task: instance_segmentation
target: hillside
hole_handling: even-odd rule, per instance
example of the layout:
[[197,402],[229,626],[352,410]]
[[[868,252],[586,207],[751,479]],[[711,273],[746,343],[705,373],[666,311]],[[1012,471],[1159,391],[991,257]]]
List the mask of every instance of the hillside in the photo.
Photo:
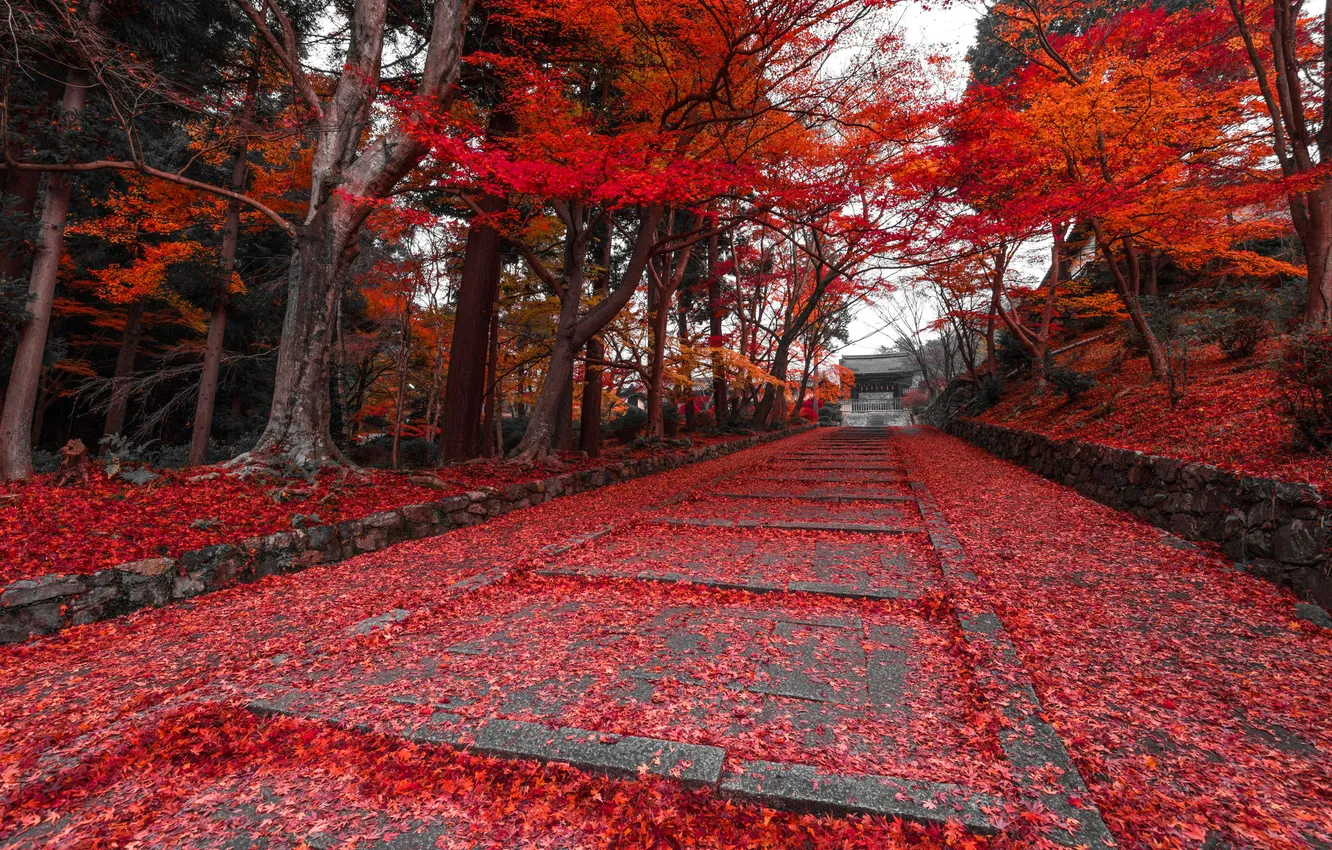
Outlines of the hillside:
[[1092,375],[1098,384],[1073,402],[1053,390],[1040,391],[1030,379],[1009,378],[1001,401],[978,417],[979,421],[1042,433],[1055,438],[1081,440],[1187,460],[1200,461],[1239,473],[1313,484],[1325,494],[1332,493],[1332,457],[1295,448],[1291,423],[1283,411],[1283,400],[1275,369],[1281,343],[1276,339],[1264,340],[1252,357],[1228,360],[1214,344],[1190,351],[1184,397],[1172,406],[1165,384],[1151,382],[1147,360],[1140,357],[1125,360],[1121,335],[1112,334],[1060,355],[1058,365]]

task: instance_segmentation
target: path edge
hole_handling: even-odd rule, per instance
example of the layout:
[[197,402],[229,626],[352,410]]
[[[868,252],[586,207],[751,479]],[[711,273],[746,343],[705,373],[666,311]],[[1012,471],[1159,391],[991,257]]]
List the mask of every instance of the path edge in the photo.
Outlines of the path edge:
[[14,644],[76,626],[117,618],[147,608],[158,608],[271,576],[300,572],[312,566],[331,564],[407,541],[435,537],[554,499],[707,461],[813,430],[819,426],[808,423],[675,453],[604,465],[534,481],[510,484],[500,489],[481,488],[437,501],[376,512],[359,519],[270,534],[184,552],[174,558],[158,558],[121,564],[89,574],[51,574],[17,580],[0,589],[0,644]]

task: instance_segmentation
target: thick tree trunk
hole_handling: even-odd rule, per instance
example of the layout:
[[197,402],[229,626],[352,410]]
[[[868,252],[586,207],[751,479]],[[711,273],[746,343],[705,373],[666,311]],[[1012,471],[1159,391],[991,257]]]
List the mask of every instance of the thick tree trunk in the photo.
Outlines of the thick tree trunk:
[[552,440],[553,447],[558,451],[571,451],[573,447],[573,436],[572,432],[573,410],[574,378],[573,370],[571,369],[560,398],[559,407],[555,423],[555,430]]
[[561,313],[560,324],[544,381],[532,410],[523,439],[516,451],[516,458],[524,462],[543,460],[549,455],[564,388],[572,376],[576,348],[573,343],[574,332],[576,328],[576,304],[571,311],[567,304]]
[[[444,396],[440,451],[441,463],[477,456],[478,448],[478,431],[486,389],[485,372],[489,347],[488,339],[501,269],[501,236],[492,226],[474,219],[469,230],[462,268],[456,314],[449,356],[449,367]],[[488,213],[502,212],[507,206],[506,198],[486,195],[478,205]]]
[[[29,283],[28,319],[21,324],[0,422],[0,479],[8,480],[32,478],[33,419],[63,246],[63,240],[71,198],[71,174],[54,172],[48,175],[45,197]],[[60,108],[62,121],[69,121],[83,109],[90,82],[85,71],[74,69],[69,72]],[[89,9],[89,20],[95,22],[100,12],[100,4],[94,0]]]
[[1297,228],[1305,255],[1308,282],[1303,320],[1308,325],[1332,325],[1332,184],[1305,194],[1302,198],[1307,213],[1303,216],[1302,227]]
[[708,274],[709,347],[714,350],[711,356],[713,384],[714,414],[717,428],[725,427],[728,419],[728,392],[727,381],[721,356],[716,350],[723,345],[723,322],[724,312],[721,302],[721,279],[718,268],[719,236],[714,234],[709,241],[708,250]]
[[[330,352],[345,274],[359,251],[359,233],[379,201],[393,194],[402,180],[430,153],[429,144],[404,126],[395,126],[384,134],[367,134],[378,95],[389,0],[355,0],[340,72],[330,96],[321,97],[302,69],[302,57],[268,39],[292,77],[294,89],[317,117],[312,157],[309,209],[296,237],[272,406],[266,427],[253,451],[232,464],[277,460],[300,468],[349,463],[331,438]],[[433,5],[431,26],[416,96],[445,112],[457,98],[465,31],[474,0],[438,0]],[[244,13],[262,30],[269,4],[238,3]]]
[[287,299],[272,405],[265,429],[249,457],[254,458],[281,457],[295,466],[307,468],[348,462],[331,437],[330,357],[337,303],[341,295],[342,270],[330,255],[334,238],[327,210],[301,231],[289,273]]
[[[126,322],[113,373],[111,395],[104,422],[102,438],[121,434],[124,425],[128,398],[128,382],[133,372],[146,304],[145,300],[139,299],[129,305],[126,316]],[[102,443],[103,451],[106,443]]]
[[[777,408],[776,403],[780,393],[784,400],[784,392],[778,384],[768,383],[764,387],[761,395],[755,407],[754,420],[754,425],[761,428],[767,426],[774,412]],[[783,383],[789,366],[789,342],[784,339],[779,342],[774,355],[773,363],[770,374]]]
[[585,261],[582,239],[570,232],[566,246],[564,270],[565,287],[553,346],[546,375],[530,416],[527,428],[516,452],[515,458],[525,463],[547,459],[558,427],[557,423],[562,413],[566,388],[571,388],[575,357],[579,346],[575,341],[578,331]]

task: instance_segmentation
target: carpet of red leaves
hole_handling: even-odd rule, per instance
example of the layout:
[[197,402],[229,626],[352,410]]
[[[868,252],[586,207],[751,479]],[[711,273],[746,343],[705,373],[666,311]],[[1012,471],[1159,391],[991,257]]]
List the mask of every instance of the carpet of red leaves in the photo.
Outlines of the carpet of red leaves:
[[[1022,839],[976,840],[948,829],[913,827],[869,817],[814,817],[740,805],[660,779],[612,780],[553,765],[505,762],[297,721],[258,721],[241,708],[292,661],[306,667],[315,656],[370,648],[379,636],[347,640],[350,625],[396,607],[418,612],[393,630],[458,628],[448,613],[506,604],[506,592],[536,578],[517,576],[491,590],[448,601],[449,584],[497,567],[523,572],[577,559],[542,553],[545,545],[607,528],[639,529],[677,495],[813,441],[806,435],[716,461],[556,501],[444,536],[215,593],[189,603],[77,628],[29,644],[0,648],[0,836],[35,827],[23,847],[319,847],[330,833],[369,849],[402,832],[441,827],[441,847],[973,848],[1034,846]],[[1130,848],[1254,847],[1293,850],[1332,840],[1332,731],[1325,717],[1332,695],[1332,635],[1292,618],[1290,596],[1205,553],[1167,545],[1158,532],[946,436],[927,432],[899,439],[900,449],[939,502],[980,579],[980,590],[1002,617],[1048,711],[1121,845]],[[613,581],[551,579],[552,605],[581,594],[631,615],[658,591],[626,598]],[[744,597],[733,592],[686,590],[729,605]],[[939,636],[941,670],[952,665],[951,638]],[[756,605],[793,604],[762,595]],[[964,771],[957,751],[942,756]]]
[[1057,392],[1037,393],[1033,383],[1011,384],[1000,403],[980,417],[981,421],[1041,433],[1057,439],[1074,439],[1218,466],[1238,473],[1313,484],[1325,495],[1332,494],[1332,458],[1293,449],[1293,427],[1282,409],[1282,397],[1272,362],[1278,356],[1279,341],[1267,340],[1250,359],[1228,360],[1214,344],[1190,353],[1186,396],[1172,407],[1165,384],[1152,382],[1146,358],[1129,359],[1118,372],[1111,368],[1111,360],[1123,350],[1119,341],[1095,341],[1060,358],[1060,365],[1095,375],[1099,385],[1072,404]]
[[[300,499],[279,501],[275,498],[285,482],[253,477],[241,480],[223,475],[198,482],[189,479],[219,471],[209,468],[164,471],[161,478],[140,487],[105,475],[97,466],[87,487],[54,487],[54,475],[41,475],[29,483],[0,484],[0,587],[17,579],[54,573],[83,574],[139,559],[174,556],[198,548],[292,529],[292,516],[315,514],[323,524],[355,519],[386,509],[441,499],[480,487],[497,487],[549,477],[560,472],[493,461],[472,463],[418,472],[366,471],[364,476],[341,479],[335,473],[324,474]],[[629,452],[619,446],[609,447],[604,458],[591,461],[579,455],[564,455],[565,471],[574,471],[605,463],[680,450],[666,445]],[[411,482],[411,477],[438,476],[442,488]],[[726,435],[692,438],[694,446],[726,441]]]
[[674,495],[808,441],[805,435],[715,461],[551,502],[477,526],[343,562],[224,590],[188,603],[67,630],[50,638],[0,649],[0,837],[34,828],[23,846],[53,848],[319,846],[322,833],[385,841],[411,829],[445,828],[444,848],[554,847],[583,848],[668,847],[974,848],[982,845],[953,829],[894,823],[871,817],[827,818],[735,805],[705,790],[686,790],[664,779],[612,780],[560,766],[505,762],[293,721],[258,721],[241,707],[275,676],[275,658],[298,657],[345,644],[350,625],[395,607],[413,610],[439,603],[448,584],[496,567],[519,569],[546,564],[542,546],[636,520]]
[[927,430],[899,442],[946,515],[982,582],[982,591],[1011,634],[1041,698],[1108,823],[1125,847],[1151,848],[1246,847],[1287,850],[1324,846],[1332,842],[1332,733],[1332,633],[1293,618],[1291,595],[1206,552],[1169,545],[1157,530],[1010,465],[954,438]]
[[[439,609],[349,645],[346,652],[320,660],[303,679],[277,675],[283,687],[295,681],[309,704],[346,722],[399,731],[428,721],[437,706],[446,705],[468,725],[493,717],[725,747],[732,758],[809,763],[828,773],[865,773],[961,784],[974,790],[1006,791],[1006,774],[992,729],[973,727],[964,651],[957,630],[906,609],[807,595],[760,597],[736,591],[627,582],[523,578],[469,595],[463,605]],[[771,714],[761,692],[727,686],[740,681],[772,681],[762,667],[796,660],[804,644],[756,626],[756,617],[787,616],[807,621],[864,616],[866,626],[908,630],[912,635],[912,659],[902,708],[824,708],[819,714],[822,743],[807,742],[800,724],[810,713]],[[863,670],[853,669],[826,634],[808,673],[831,691],[863,685]],[[674,657],[661,657],[665,623],[689,622],[698,614],[693,635],[700,643]],[[627,698],[626,667],[658,674],[651,699]],[[455,643],[471,647],[466,655],[445,650]],[[394,704],[394,696],[410,691],[413,702]],[[528,694],[513,707],[508,697]],[[864,642],[857,627],[854,643]]]

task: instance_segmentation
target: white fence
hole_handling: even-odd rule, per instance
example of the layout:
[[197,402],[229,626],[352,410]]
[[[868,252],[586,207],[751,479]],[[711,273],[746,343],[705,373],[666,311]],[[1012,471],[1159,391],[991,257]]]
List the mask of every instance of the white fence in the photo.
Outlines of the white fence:
[[901,398],[884,399],[865,400],[857,399],[851,401],[850,412],[859,413],[882,412],[899,411],[903,410]]

